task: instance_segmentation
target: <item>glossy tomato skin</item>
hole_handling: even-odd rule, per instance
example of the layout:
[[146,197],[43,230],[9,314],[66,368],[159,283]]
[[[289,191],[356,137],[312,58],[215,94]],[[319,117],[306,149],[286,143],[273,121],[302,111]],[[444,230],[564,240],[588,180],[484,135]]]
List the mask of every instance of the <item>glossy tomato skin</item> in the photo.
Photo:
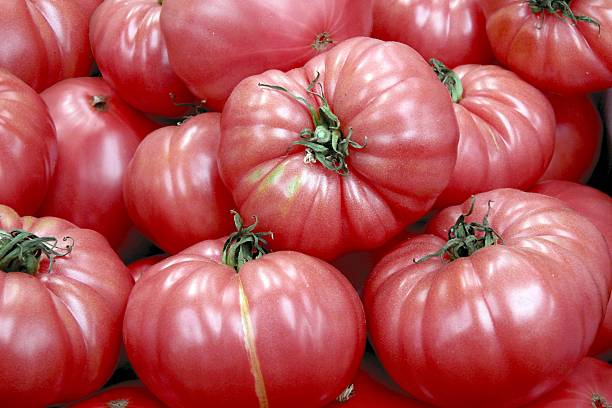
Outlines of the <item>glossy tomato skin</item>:
[[549,94],[547,98],[555,111],[556,124],[554,153],[550,163],[540,180],[562,180],[585,183],[591,175],[599,158],[602,138],[602,122],[598,112],[588,96],[560,96]]
[[[304,65],[308,60],[347,38],[369,35],[372,27],[372,0],[294,0],[290,1],[268,0],[210,0],[206,2],[195,2],[188,0],[166,0],[163,5],[161,19],[162,30],[168,47],[171,66],[194,94],[207,101],[207,106],[220,111],[232,90],[243,78],[271,69],[287,70]],[[316,38],[326,32],[333,42],[314,47]]]
[[473,194],[504,187],[526,189],[533,185],[545,171],[553,154],[555,138],[555,117],[553,109],[541,92],[509,71],[494,65],[463,65],[453,69],[460,79],[463,87],[463,97],[454,106],[460,134],[456,164],[449,183],[436,202],[436,208],[442,208],[462,202]]
[[[261,230],[274,230],[273,248],[298,250],[323,259],[332,259],[347,251],[369,249],[384,244],[408,224],[415,221],[431,208],[433,202],[448,182],[455,160],[458,135],[452,105],[447,92],[428,65],[414,50],[403,44],[366,38],[356,38],[345,41],[301,68],[284,73],[273,70],[246,79],[234,90],[222,113],[219,158],[220,174],[245,218],[255,214],[259,217]],[[344,136],[352,129],[352,140],[366,146],[362,149],[350,149],[347,161],[350,174],[343,176],[329,170],[319,163],[305,163],[305,148],[294,144],[303,129],[314,127],[309,111],[300,103],[285,93],[259,87],[258,83],[279,85],[317,105],[317,101],[304,91],[316,73],[332,111],[338,116]]]
[[503,244],[483,248],[468,257],[449,262],[436,257],[415,265],[414,260],[437,251],[446,243],[449,227],[455,223],[459,215],[468,211],[470,203],[444,209],[428,223],[428,233],[408,240],[381,260],[366,283],[364,302],[371,339],[382,364],[394,380],[412,395],[441,407],[517,407],[534,399],[558,385],[585,356],[603,318],[611,287],[610,261],[604,240],[592,224],[558,200],[546,196],[509,189],[502,189],[477,195],[473,214],[466,221],[482,222],[491,199],[490,226],[503,238]]
[[[90,38],[93,52],[102,75],[123,99],[138,110],[157,115],[169,117],[178,117],[184,113],[185,107],[176,106],[175,103],[185,103],[195,101],[193,97],[182,82],[174,73],[169,65],[167,48],[162,34],[159,20],[162,6],[158,0],[111,0],[103,3],[96,11],[91,20],[90,29]],[[174,93],[176,102],[171,99],[169,93]]]
[[70,237],[75,244],[70,255],[55,258],[52,270],[48,271],[49,261],[44,257],[35,276],[17,272],[6,273],[0,269],[0,290],[3,294],[0,304],[0,315],[4,323],[0,340],[0,400],[5,407],[39,407],[80,398],[98,389],[107,381],[115,367],[121,342],[121,327],[127,299],[133,283],[128,270],[102,236],[95,231],[80,229],[67,221],[52,217],[20,217],[8,207],[0,205],[0,230],[24,229],[40,237],[47,236],[56,237],[60,248],[67,243],[63,237]]
[[612,399],[612,366],[602,361],[588,357],[583,359],[575,370],[557,387],[552,391],[525,407],[526,408],[546,408],[561,407],[584,408],[606,408],[601,399],[599,404],[594,402],[597,395],[609,404]]
[[77,0],[85,15],[90,19],[92,15],[98,6],[103,3],[104,0]]
[[5,70],[0,69],[0,182],[2,186],[0,190],[0,203],[11,207],[21,214],[33,214],[41,203],[48,188],[55,167],[57,155],[57,145],[55,129],[47,108],[40,96],[21,80]]
[[217,238],[229,234],[233,229],[229,211],[235,207],[231,195],[220,178],[217,163],[217,154],[220,132],[220,114],[212,112],[202,114],[191,118],[179,126],[164,127],[153,132],[145,138],[138,148],[127,169],[124,185],[124,199],[131,218],[137,227],[163,250],[169,253],[176,253],[202,240]]
[[[603,235],[608,245],[608,252],[612,260],[612,198],[606,194],[591,187],[566,181],[551,180],[536,184],[531,191],[560,199],[571,208],[582,215],[595,225]],[[612,298],[608,304],[605,319],[591,348],[589,354],[595,355],[612,349]]]
[[0,30],[3,40],[0,50],[0,67],[8,70],[28,84],[38,92],[65,78],[88,75],[93,61],[88,41],[88,15],[78,2],[74,0],[9,0],[4,2],[0,16]]
[[141,384],[121,384],[105,390],[97,395],[75,404],[69,405],[70,408],[165,408],[166,406],[159,401],[156,397]]
[[134,280],[134,281],[138,281],[142,275],[144,273],[152,266],[161,261],[167,257],[165,254],[157,254],[137,260],[127,265],[130,272]]
[[493,55],[486,32],[486,20],[479,0],[462,0],[449,2],[448,0],[374,0],[372,37],[390,41],[398,41],[409,45],[419,52],[425,59],[435,58],[443,62],[448,66],[453,67],[465,64],[485,64],[493,62]]
[[223,240],[204,242],[153,266],[138,282],[131,295],[124,324],[124,342],[132,365],[145,385],[169,406],[194,407],[206,406],[223,407],[260,407],[265,400],[270,406],[321,407],[333,400],[346,386],[357,371],[365,342],[365,322],[360,301],[347,280],[330,265],[309,256],[294,252],[276,252],[245,264],[239,272],[220,263],[220,253]]
[[[118,248],[126,236],[131,225],[122,194],[123,177],[128,164],[141,140],[157,126],[120,99],[101,78],[73,78],[61,82],[44,91],[41,95],[48,106],[57,131],[58,143],[58,160],[50,188],[38,214],[57,216],[70,221],[83,228],[90,228],[102,233],[113,247]],[[106,102],[95,104],[93,96],[103,96]]]
[[575,16],[588,16],[598,21],[600,25],[600,30],[596,25],[581,21],[574,23],[557,15],[546,13],[534,14],[524,0],[490,0],[493,4],[489,6],[487,22],[487,33],[496,57],[505,66],[541,90],[559,94],[570,95],[582,94],[612,87],[612,10],[605,0],[572,0],[570,6]]

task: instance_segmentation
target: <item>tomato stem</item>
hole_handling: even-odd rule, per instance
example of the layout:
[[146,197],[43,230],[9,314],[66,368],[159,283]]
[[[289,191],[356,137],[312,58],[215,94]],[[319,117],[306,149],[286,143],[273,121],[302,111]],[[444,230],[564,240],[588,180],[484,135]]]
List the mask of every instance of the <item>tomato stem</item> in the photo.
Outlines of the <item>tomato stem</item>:
[[575,15],[569,6],[570,0],[527,0],[526,2],[533,13],[537,15],[545,12],[559,16],[561,18],[565,17],[572,21],[574,25],[579,21],[583,21],[596,26],[600,32],[601,26],[598,20],[588,16]]
[[355,389],[354,384],[351,384],[345,388],[342,392],[335,400],[339,403],[345,403],[349,401],[355,394]]
[[435,58],[431,58],[429,62],[442,84],[446,86],[450,93],[452,99],[454,103],[458,103],[461,101],[463,94],[463,90],[462,83],[459,77],[455,72],[450,69],[443,63]]
[[612,408],[612,405],[611,405],[607,402],[605,398],[597,393],[593,393],[592,396],[591,402],[593,408]]
[[127,399],[119,399],[117,400],[113,400],[106,403],[107,407],[110,408],[127,408],[129,405],[129,400]]
[[[349,146],[360,150],[367,145],[367,136],[363,145],[351,140],[353,128],[349,128],[348,134],[344,137],[339,119],[332,111],[323,93],[322,86],[318,83],[319,73],[317,72],[314,78],[306,89],[307,93],[316,97],[322,104],[317,109],[303,97],[291,93],[285,88],[280,86],[258,83],[258,86],[268,88],[285,93],[304,105],[310,112],[315,129],[304,128],[300,133],[300,139],[293,144],[306,146],[304,163],[314,163],[318,161],[326,168],[343,176],[349,175],[349,170],[346,160],[349,155]],[[319,84],[320,93],[311,90]]]
[[271,251],[266,247],[268,243],[262,236],[270,235],[273,238],[272,232],[253,232],[258,222],[257,217],[253,215],[254,221],[249,227],[244,227],[243,220],[237,211],[231,210],[234,217],[234,221],[237,231],[230,235],[224,244],[222,255],[222,263],[232,267],[238,272],[243,265],[248,262],[261,257]]
[[328,48],[329,44],[333,44],[334,42],[329,32],[323,32],[316,35],[314,42],[310,46],[318,52],[320,52],[324,51]]
[[105,96],[99,95],[95,95],[91,97],[90,101],[90,105],[95,109],[100,112],[106,112],[108,108],[107,103],[107,99],[109,99]]
[[173,105],[176,107],[181,107],[188,108],[187,112],[183,116],[176,124],[179,126],[181,125],[191,118],[203,113],[208,112],[204,105],[206,104],[206,100],[201,100],[197,103],[191,102],[177,102],[176,95],[172,92],[170,92],[169,95]]
[[21,272],[33,275],[37,273],[41,256],[44,254],[49,258],[49,263],[48,272],[51,272],[55,257],[62,257],[71,253],[75,242],[69,237],[64,237],[63,241],[69,243],[63,248],[58,248],[58,240],[54,237],[39,237],[27,231],[17,229],[8,233],[0,230],[0,270],[7,272]]

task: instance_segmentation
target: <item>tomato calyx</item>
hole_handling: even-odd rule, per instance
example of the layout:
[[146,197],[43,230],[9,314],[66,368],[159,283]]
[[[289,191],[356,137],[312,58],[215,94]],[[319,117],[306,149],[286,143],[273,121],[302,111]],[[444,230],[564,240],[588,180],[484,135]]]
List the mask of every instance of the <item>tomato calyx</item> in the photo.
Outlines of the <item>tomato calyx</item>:
[[64,237],[63,241],[69,243],[63,248],[58,247],[58,240],[54,237],[39,237],[27,231],[17,229],[10,232],[0,231],[0,270],[6,272],[20,272],[29,274],[33,276],[37,273],[41,255],[45,254],[49,260],[48,272],[51,272],[55,257],[64,257],[71,253],[74,245],[73,239],[69,237]]
[[600,31],[601,27],[599,21],[591,17],[587,16],[575,15],[571,9],[569,4],[571,0],[527,0],[526,2],[533,13],[539,15],[544,12],[556,15],[561,18],[565,17],[572,21],[574,25],[579,21],[583,21],[596,26]]
[[[310,111],[315,129],[304,128],[300,133],[300,139],[293,144],[306,146],[304,161],[305,164],[319,162],[326,168],[343,176],[349,175],[349,170],[346,160],[349,155],[349,148],[362,149],[367,146],[367,136],[363,145],[351,140],[353,128],[349,128],[348,134],[344,137],[339,119],[332,111],[323,93],[322,86],[318,83],[319,73],[317,72],[314,78],[306,89],[307,93],[316,97],[322,104],[317,109],[303,97],[291,93],[285,88],[280,86],[258,83],[258,86],[268,88],[285,93],[304,105]],[[319,84],[319,93],[312,90]]]
[[229,235],[228,239],[224,243],[221,260],[223,264],[233,267],[238,273],[243,265],[248,262],[261,257],[271,252],[267,247],[268,243],[263,237],[269,235],[273,238],[272,232],[253,232],[258,223],[257,217],[253,215],[254,221],[250,226],[245,227],[242,218],[238,212],[231,210],[234,217],[234,221],[237,231]]
[[119,399],[117,400],[113,400],[106,403],[107,408],[127,408],[129,405],[129,400],[127,399]]
[[355,389],[354,384],[351,384],[345,388],[342,392],[335,400],[339,403],[345,403],[349,401],[355,394]]
[[455,72],[450,69],[443,63],[435,58],[431,58],[429,62],[438,78],[446,87],[450,93],[452,99],[454,103],[458,103],[461,101],[463,94],[463,89],[461,81],[459,77]]
[[612,405],[607,402],[605,398],[597,393],[593,393],[592,396],[591,400],[592,408],[612,408]]
[[324,51],[328,48],[329,44],[333,44],[334,42],[329,32],[324,32],[317,34],[314,41],[311,45],[312,48],[318,52],[322,52]]
[[107,97],[102,95],[95,95],[90,98],[90,105],[96,110],[100,112],[105,112],[108,110]]
[[467,213],[460,215],[455,223],[449,230],[447,243],[439,250],[434,253],[425,256],[417,260],[412,260],[416,263],[420,263],[435,257],[441,257],[451,262],[462,257],[468,257],[477,251],[483,248],[503,243],[501,236],[489,225],[488,218],[491,208],[491,200],[488,201],[488,209],[481,223],[472,222],[468,223],[465,222],[465,217],[469,216],[473,211],[475,203],[475,199],[472,195],[471,205]]
[[206,100],[201,100],[197,103],[191,102],[176,102],[176,95],[172,92],[170,92],[169,95],[173,105],[176,107],[180,107],[187,108],[187,112],[176,122],[177,127],[181,125],[191,118],[203,113],[207,112],[207,109],[205,108]]

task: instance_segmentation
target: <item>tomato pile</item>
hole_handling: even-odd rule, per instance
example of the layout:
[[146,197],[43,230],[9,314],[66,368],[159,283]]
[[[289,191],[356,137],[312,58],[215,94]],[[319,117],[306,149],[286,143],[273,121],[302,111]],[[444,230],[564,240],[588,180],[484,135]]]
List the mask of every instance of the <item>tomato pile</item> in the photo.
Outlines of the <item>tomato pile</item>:
[[0,4],[0,334],[0,407],[398,407],[612,407],[612,179],[612,0],[206,0],[10,0]]

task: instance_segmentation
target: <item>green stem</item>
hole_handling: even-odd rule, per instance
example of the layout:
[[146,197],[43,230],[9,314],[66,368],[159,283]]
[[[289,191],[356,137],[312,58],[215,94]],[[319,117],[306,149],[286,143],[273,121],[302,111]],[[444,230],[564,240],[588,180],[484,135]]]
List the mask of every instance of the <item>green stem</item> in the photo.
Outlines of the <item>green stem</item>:
[[62,257],[71,253],[75,242],[69,237],[64,237],[62,241],[69,243],[63,248],[57,248],[58,240],[54,237],[39,237],[27,231],[17,229],[8,233],[0,230],[0,270],[6,272],[23,272],[34,276],[38,271],[41,255],[46,255],[49,260],[48,272],[51,272],[55,257]]
[[445,64],[435,58],[431,58],[429,62],[437,76],[440,81],[446,86],[450,93],[452,99],[454,103],[458,103],[461,101],[463,94],[463,89],[461,81],[458,75],[453,71],[445,66]]
[[601,26],[598,20],[588,16],[576,15],[573,12],[569,4],[571,0],[526,0],[526,2],[533,13],[538,14],[545,12],[559,16],[559,13],[561,13],[560,17],[568,18],[574,24],[579,21],[583,21],[596,26],[600,32]]
[[231,210],[234,217],[234,221],[237,231],[230,235],[224,244],[222,255],[222,263],[232,267],[238,272],[243,265],[248,262],[261,257],[270,252],[267,246],[267,241],[262,237],[268,235],[273,236],[272,232],[259,232],[255,233],[254,230],[258,222],[257,217],[253,216],[254,222],[249,227],[244,227],[243,220],[237,211]]

